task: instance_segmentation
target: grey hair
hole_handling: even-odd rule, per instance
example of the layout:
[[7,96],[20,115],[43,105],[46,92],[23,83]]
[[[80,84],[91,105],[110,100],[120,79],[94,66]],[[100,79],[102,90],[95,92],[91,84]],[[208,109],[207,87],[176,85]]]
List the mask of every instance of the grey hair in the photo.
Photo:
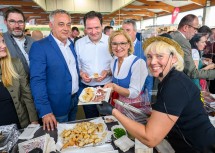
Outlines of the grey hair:
[[70,14],[66,11],[61,9],[59,9],[52,11],[49,15],[49,21],[52,22],[54,21],[54,16],[57,14],[67,14],[70,18]]
[[122,24],[132,24],[135,31],[137,31],[137,28],[135,20],[131,19],[127,19],[123,21]]

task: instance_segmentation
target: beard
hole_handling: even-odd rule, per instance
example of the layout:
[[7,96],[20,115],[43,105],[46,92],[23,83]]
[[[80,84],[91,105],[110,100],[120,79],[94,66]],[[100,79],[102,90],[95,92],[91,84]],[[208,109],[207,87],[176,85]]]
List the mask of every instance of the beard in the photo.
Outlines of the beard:
[[24,36],[24,33],[22,32],[16,32],[12,31],[12,36],[16,38],[20,38]]
[[[16,38],[22,38],[24,35],[24,30],[20,28],[16,28],[14,29],[10,29],[12,36]],[[15,30],[19,30],[20,31],[15,31]]]

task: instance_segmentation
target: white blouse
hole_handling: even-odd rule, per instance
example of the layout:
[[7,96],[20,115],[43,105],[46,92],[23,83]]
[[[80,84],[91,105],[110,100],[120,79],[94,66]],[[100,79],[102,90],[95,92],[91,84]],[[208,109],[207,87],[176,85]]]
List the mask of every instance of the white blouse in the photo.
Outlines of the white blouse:
[[[143,86],[145,82],[145,80],[148,74],[148,69],[147,69],[145,61],[142,59],[138,59],[133,65],[133,66],[131,69],[131,78],[128,90],[129,90],[130,93],[128,98],[135,98],[139,95],[142,90]],[[113,70],[114,62],[116,58],[111,62],[111,69],[113,76],[118,79],[122,79],[126,78],[129,72],[131,65],[133,61],[136,57],[135,55],[131,55],[127,57],[125,57],[120,69],[119,74],[118,71],[118,61],[116,62],[116,66],[114,74],[113,74]]]
[[198,50],[196,49],[192,49],[192,56],[193,60],[198,60],[199,61],[200,60],[200,56]]

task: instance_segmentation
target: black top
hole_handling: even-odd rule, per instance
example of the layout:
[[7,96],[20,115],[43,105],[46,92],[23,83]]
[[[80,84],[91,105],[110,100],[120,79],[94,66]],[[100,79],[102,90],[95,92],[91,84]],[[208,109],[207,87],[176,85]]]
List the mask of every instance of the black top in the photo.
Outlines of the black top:
[[14,105],[13,101],[7,89],[7,87],[6,89],[1,81],[0,83],[0,125],[5,125],[14,124],[12,123],[17,124],[18,128],[20,128],[20,126],[18,118]]
[[[173,68],[162,81],[159,85],[158,88],[157,102],[152,106],[154,110],[168,114],[174,115],[179,117],[175,125],[171,131],[177,131],[181,137],[185,137],[185,140],[193,146],[191,147],[200,150],[209,146],[210,145],[215,144],[215,129],[209,120],[208,115],[205,110],[202,103],[201,98],[200,91],[197,87],[191,80],[188,76],[183,73],[178,71]],[[173,147],[175,151],[177,150]]]

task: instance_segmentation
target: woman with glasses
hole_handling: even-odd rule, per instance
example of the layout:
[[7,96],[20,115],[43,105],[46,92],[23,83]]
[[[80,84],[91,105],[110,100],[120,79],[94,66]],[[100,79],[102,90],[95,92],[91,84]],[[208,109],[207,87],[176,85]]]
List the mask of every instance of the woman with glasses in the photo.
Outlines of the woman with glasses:
[[18,128],[24,128],[28,126],[28,124],[33,123],[38,123],[37,120],[38,120],[37,115],[34,104],[31,94],[27,78],[27,74],[25,72],[22,64],[19,60],[15,59],[11,59],[11,57],[7,48],[4,41],[2,34],[0,32],[0,125],[2,125],[17,124]]
[[[133,43],[130,37],[126,32],[122,31],[115,31],[110,35],[109,40],[109,50],[111,54],[115,57],[113,61],[111,63],[111,69],[113,76],[113,78],[112,83],[109,83],[104,86],[106,88],[113,88],[111,89],[119,94],[119,100],[128,103],[141,102],[141,97],[140,93],[144,84],[146,78],[148,74],[148,70],[147,70],[145,61],[141,59],[134,55],[133,54],[134,50]],[[123,108],[117,105],[115,107],[123,113],[124,112]]]
[[175,151],[175,153],[214,153],[215,139],[215,127],[212,125],[204,108],[200,91],[187,75],[183,72],[184,66],[184,52],[178,43],[168,38],[159,36],[157,37],[152,37],[144,41],[144,46],[143,46],[147,59],[147,63],[149,70],[152,75],[160,80],[160,82],[158,86],[157,99],[156,103],[152,105],[152,113],[148,120],[146,125],[144,125],[128,118],[104,100],[101,105],[97,105],[99,112],[105,115],[113,115],[126,129],[130,134],[149,147],[156,147],[165,137],[167,139]]

